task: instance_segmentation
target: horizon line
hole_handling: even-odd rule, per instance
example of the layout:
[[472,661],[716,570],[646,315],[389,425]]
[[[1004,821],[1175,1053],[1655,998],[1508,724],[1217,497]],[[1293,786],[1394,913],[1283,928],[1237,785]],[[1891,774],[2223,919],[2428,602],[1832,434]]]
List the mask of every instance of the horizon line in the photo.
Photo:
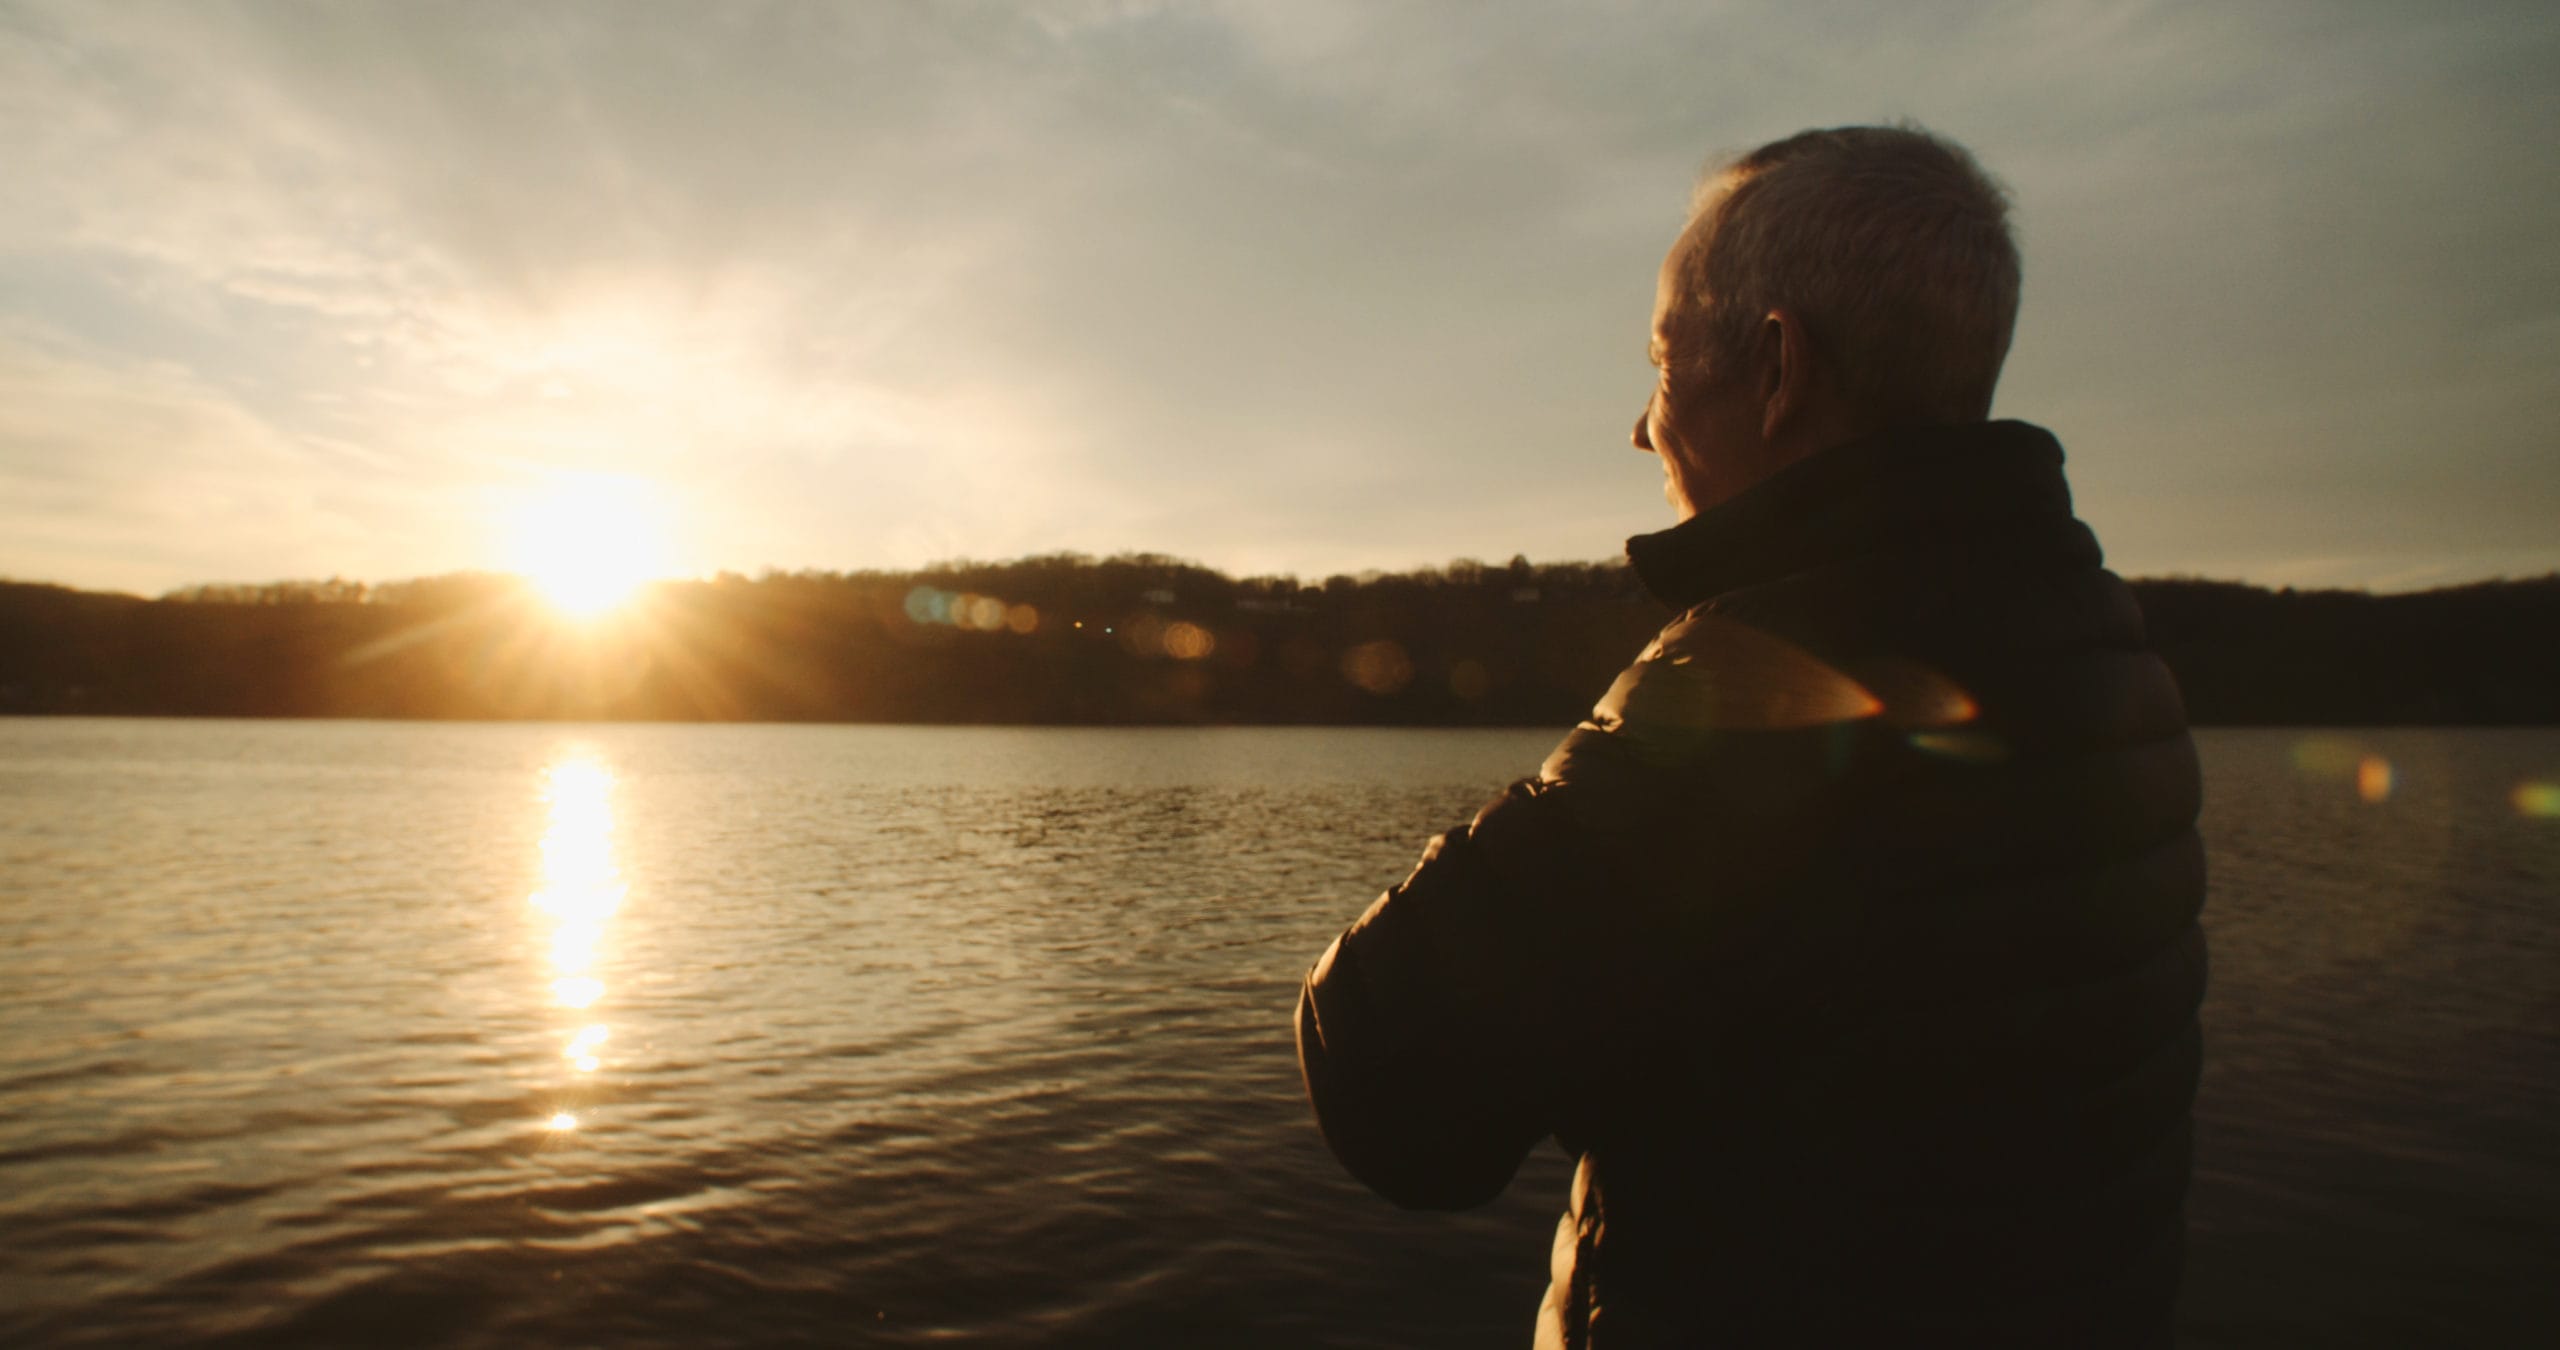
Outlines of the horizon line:
[[[1522,553],[1500,562],[1461,555],[1441,563],[1308,574],[1293,572],[1233,572],[1196,559],[1144,550],[1097,554],[1072,549],[993,559],[955,557],[907,567],[787,568],[767,563],[752,571],[723,567],[710,572],[645,578],[639,587],[713,584],[727,577],[754,583],[780,577],[924,576],[935,573],[1013,567],[1044,561],[1069,561],[1087,565],[1134,564],[1193,569],[1235,582],[1288,582],[1317,589],[1337,576],[1358,582],[1445,572],[1464,564],[1502,572],[1521,562],[1533,569],[1555,567],[1629,567],[1626,557],[1531,559]],[[324,577],[276,577],[258,581],[210,580],[183,583],[155,594],[0,573],[0,585],[34,586],[155,603],[175,600],[186,592],[224,587],[244,588],[349,586],[372,590],[461,578],[503,579],[529,585],[537,584],[524,572],[490,568],[459,568],[454,570],[375,580],[334,574]],[[2495,585],[2523,585],[2560,581],[2560,568],[2533,574],[2502,573],[2394,589],[2347,585],[2303,586],[2185,572],[2121,575],[2128,583],[2232,585],[2274,593],[2386,596],[2427,594]]]

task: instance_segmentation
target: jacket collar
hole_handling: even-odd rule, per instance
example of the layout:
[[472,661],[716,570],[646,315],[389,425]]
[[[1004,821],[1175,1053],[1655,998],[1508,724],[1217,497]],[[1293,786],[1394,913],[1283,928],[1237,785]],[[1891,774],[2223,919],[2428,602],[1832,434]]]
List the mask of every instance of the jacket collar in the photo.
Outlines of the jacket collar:
[[1656,598],[1678,611],[1745,587],[1868,554],[1963,547],[2019,527],[2097,562],[2094,539],[2072,519],[2061,446],[2049,432],[2025,422],[1999,421],[1957,426],[1906,428],[1851,442],[1809,456],[1727,501],[1673,528],[1629,539],[1626,554],[1639,579]]

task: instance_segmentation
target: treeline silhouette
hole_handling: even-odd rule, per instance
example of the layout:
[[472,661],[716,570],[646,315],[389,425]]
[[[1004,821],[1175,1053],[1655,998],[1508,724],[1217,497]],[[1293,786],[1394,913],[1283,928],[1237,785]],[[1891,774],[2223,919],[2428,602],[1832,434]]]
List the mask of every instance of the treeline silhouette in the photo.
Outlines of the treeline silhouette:
[[[519,578],[469,573],[375,586],[339,581],[195,587],[156,599],[0,581],[0,714],[1095,724],[1158,723],[1564,725],[1578,718],[1665,618],[1620,563],[1478,564],[1324,579],[1236,578],[1169,557],[1059,555],[990,564],[956,563],[912,572],[778,573],[654,585],[619,612],[585,625],[563,618]],[[2196,723],[2290,725],[2560,723],[2560,575],[2400,595],[2279,590],[2183,578],[2136,582],[2156,646],[2177,672]]]

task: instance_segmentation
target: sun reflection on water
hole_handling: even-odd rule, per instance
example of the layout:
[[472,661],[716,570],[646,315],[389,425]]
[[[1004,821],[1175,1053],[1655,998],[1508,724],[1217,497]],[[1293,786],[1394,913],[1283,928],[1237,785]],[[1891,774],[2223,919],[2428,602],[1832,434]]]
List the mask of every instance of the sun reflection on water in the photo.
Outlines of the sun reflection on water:
[[[572,752],[547,769],[543,796],[548,810],[548,824],[541,842],[541,880],[528,902],[554,922],[546,946],[553,977],[549,987],[552,1002],[563,1009],[590,1010],[603,998],[607,988],[597,974],[610,918],[619,910],[627,892],[613,853],[612,772],[582,752]],[[603,1064],[600,1051],[610,1036],[606,1024],[582,1018],[565,1042],[561,1056],[579,1077],[595,1073]],[[556,1132],[577,1129],[577,1115],[565,1110],[552,1115],[547,1126]]]

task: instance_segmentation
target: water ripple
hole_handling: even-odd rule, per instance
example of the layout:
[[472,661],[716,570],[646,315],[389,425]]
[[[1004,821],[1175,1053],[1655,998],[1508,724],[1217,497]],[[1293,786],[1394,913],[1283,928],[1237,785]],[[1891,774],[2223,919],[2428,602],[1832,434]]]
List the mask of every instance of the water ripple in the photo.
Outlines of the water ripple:
[[[685,1344],[1407,1346],[1520,1343],[1537,1300],[1564,1167],[1543,1151],[1499,1205],[1462,1216],[1403,1215],[1339,1174],[1304,1113],[1286,1020],[1297,977],[1335,929],[1554,738],[1545,732],[1123,731],[323,725],[62,721],[0,723],[0,1340],[12,1344]],[[2560,952],[2560,829],[2510,808],[2513,784],[2560,770],[2560,738],[2544,733],[2388,733],[2306,751],[2293,732],[2210,735],[2216,963],[2186,1335],[2196,1345],[2263,1340],[2268,1308],[2348,1303],[2303,1339],[2354,1345],[2412,1339],[2393,1307],[2455,1308],[2415,1339],[2467,1341],[2548,1307],[2546,1272],[2525,1258],[2559,1196],[2560,1024],[2548,974]],[[2380,757],[2394,766],[2383,800],[2326,771]]]

